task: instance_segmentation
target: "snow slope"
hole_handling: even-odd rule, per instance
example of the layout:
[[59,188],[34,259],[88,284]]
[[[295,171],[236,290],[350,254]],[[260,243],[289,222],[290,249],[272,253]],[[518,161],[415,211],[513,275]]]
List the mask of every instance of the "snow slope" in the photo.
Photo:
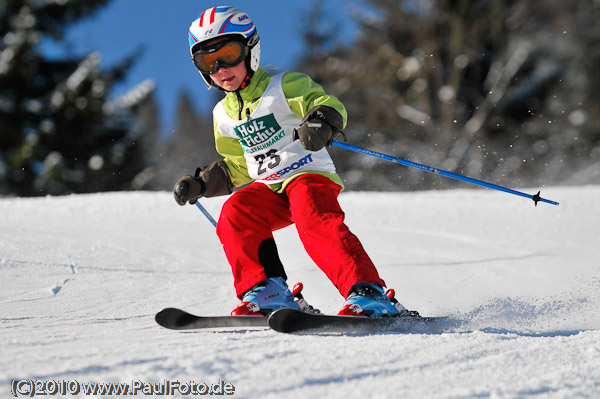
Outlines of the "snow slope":
[[[485,189],[400,193],[343,193],[340,198],[349,226],[361,239],[389,286],[395,287],[399,301],[425,315],[450,315],[464,323],[442,334],[385,334],[361,336],[290,336],[266,330],[180,333],[160,328],[153,320],[154,313],[170,305],[201,314],[227,314],[237,303],[228,266],[213,228],[195,207],[177,207],[170,193],[112,193],[31,199],[0,199],[0,397],[10,397],[13,378],[52,381],[151,383],[173,381],[213,384],[221,380],[233,385],[235,398],[600,398],[600,186],[543,189],[542,196],[562,203],[556,207]],[[337,291],[304,253],[293,226],[275,234],[290,282],[303,281],[307,300],[325,312],[335,313],[343,302]],[[218,215],[223,199],[206,199],[201,201],[214,216]]]

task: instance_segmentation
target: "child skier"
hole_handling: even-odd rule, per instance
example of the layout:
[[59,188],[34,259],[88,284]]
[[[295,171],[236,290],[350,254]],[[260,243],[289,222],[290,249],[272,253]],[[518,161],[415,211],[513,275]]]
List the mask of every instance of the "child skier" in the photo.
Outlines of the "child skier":
[[333,96],[329,95],[306,75],[299,73],[270,74],[259,68],[260,40],[255,25],[247,14],[233,7],[221,6],[207,9],[194,20],[189,29],[189,45],[192,58],[206,84],[224,92],[225,96],[213,110],[216,149],[224,158],[198,171],[195,176],[184,176],[175,184],[174,193],[177,204],[194,203],[198,198],[233,194],[233,187],[250,184],[238,190],[224,203],[217,226],[217,233],[233,272],[236,293],[241,302],[233,311],[231,315],[266,315],[281,307],[300,308],[286,284],[287,275],[279,258],[272,231],[294,224],[309,256],[329,278],[346,299],[339,315],[396,316],[408,312],[391,296],[384,295],[384,282],[358,239],[344,223],[344,216],[337,199],[343,184],[326,149],[335,137],[341,135],[346,122],[346,108]]

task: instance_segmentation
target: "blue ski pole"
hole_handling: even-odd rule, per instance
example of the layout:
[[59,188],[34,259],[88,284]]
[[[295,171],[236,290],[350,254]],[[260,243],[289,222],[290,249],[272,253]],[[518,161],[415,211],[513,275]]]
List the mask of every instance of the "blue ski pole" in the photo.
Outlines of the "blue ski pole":
[[543,202],[558,206],[560,203],[546,199],[540,197],[540,190],[537,194],[532,195],[521,192],[483,181],[458,174],[438,169],[425,165],[395,157],[359,147],[333,140],[332,145],[352,151],[379,158],[395,163],[437,174],[457,180],[462,181],[481,186],[532,199],[537,207],[537,202]]
[[197,206],[197,207],[205,216],[212,224],[215,228],[217,227],[217,223],[215,220],[205,208],[201,205],[199,201],[196,201],[195,205]]

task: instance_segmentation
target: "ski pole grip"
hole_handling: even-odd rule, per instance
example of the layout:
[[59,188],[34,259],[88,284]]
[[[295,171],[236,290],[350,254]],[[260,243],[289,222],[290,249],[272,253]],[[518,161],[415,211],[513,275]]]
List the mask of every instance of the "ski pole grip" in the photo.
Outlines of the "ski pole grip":
[[181,197],[186,195],[189,189],[189,184],[186,182],[180,182],[177,187],[176,189],[176,193],[178,197]]

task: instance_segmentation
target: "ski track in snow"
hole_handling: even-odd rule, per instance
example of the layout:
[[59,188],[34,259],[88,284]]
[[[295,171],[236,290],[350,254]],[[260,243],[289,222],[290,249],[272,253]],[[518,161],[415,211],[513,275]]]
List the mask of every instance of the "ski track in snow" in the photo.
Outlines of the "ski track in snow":
[[[340,198],[349,226],[358,236],[402,304],[425,315],[448,315],[453,318],[443,333],[352,335],[284,335],[267,330],[178,332],[162,329],[154,323],[154,313],[173,305],[198,314],[227,314],[237,305],[229,268],[213,227],[195,207],[178,207],[169,193],[110,193],[27,199],[0,199],[0,397],[10,397],[11,380],[18,378],[88,382],[160,382],[166,380],[212,384],[220,379],[235,385],[235,398],[255,398],[600,398],[600,186],[544,188],[541,195],[562,203],[557,207],[481,189],[404,193],[343,193]],[[336,313],[344,299],[305,254],[293,226],[274,233],[291,284],[302,280],[307,301],[325,312]],[[216,217],[224,198],[202,199],[203,205]]]

